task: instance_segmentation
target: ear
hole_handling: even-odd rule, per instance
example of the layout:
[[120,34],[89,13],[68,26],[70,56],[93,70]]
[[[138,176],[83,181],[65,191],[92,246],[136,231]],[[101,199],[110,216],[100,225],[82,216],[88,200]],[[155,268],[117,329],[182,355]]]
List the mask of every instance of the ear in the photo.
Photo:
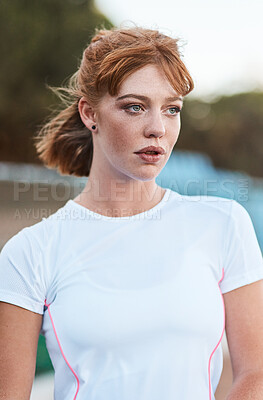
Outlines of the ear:
[[84,125],[91,131],[92,131],[92,126],[96,124],[96,114],[94,109],[87,101],[83,96],[79,101],[78,104],[78,108],[80,116],[81,119]]

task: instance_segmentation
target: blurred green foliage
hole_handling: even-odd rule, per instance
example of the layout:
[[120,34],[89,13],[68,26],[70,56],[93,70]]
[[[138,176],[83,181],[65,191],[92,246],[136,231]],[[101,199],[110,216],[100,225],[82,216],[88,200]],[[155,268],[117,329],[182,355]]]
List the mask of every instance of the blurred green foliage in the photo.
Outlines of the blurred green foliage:
[[108,28],[112,26],[108,19],[96,9],[92,0],[0,0],[0,34],[1,48],[0,83],[0,159],[7,161],[30,162],[38,162],[32,138],[38,126],[48,114],[50,105],[56,103],[57,99],[46,87],[46,83],[52,86],[58,86],[77,69],[83,51],[93,35],[95,28],[104,26]]
[[231,96],[223,96],[215,102],[209,103],[199,100],[186,100],[182,112],[182,129],[176,145],[176,149],[185,149],[207,153],[212,159],[215,166],[218,167],[243,171],[255,176],[263,176],[262,162],[263,158],[263,92],[251,92],[249,93],[242,93]]
[[44,336],[40,335],[39,337],[37,353],[36,371],[36,375],[47,372],[53,370],[53,367],[49,356],[46,347],[45,340]]
[[[0,26],[1,48],[0,79],[0,160],[9,161],[39,163],[33,144],[33,138],[39,125],[43,122],[50,112],[50,106],[56,106],[58,100],[53,93],[46,88],[46,84],[59,87],[77,69],[82,52],[94,33],[94,29],[103,25],[107,28],[113,25],[95,7],[92,0],[0,0]],[[252,92],[222,97],[215,102],[209,103],[199,100],[186,99],[182,114],[182,130],[175,148],[205,152],[210,156],[217,167],[242,170],[256,176],[262,176],[263,128],[263,93]]]

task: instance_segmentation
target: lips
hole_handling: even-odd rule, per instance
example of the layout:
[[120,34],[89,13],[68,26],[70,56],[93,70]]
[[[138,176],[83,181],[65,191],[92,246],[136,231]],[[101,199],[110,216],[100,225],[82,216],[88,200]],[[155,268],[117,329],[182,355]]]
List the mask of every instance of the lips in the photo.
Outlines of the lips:
[[152,146],[148,146],[148,147],[143,148],[137,152],[134,153],[138,154],[141,153],[154,152],[154,154],[164,154],[165,152],[165,150],[161,147]]
[[136,153],[138,157],[140,157],[144,162],[151,163],[158,163],[161,159],[162,155],[159,153],[151,154],[143,152],[141,152]]

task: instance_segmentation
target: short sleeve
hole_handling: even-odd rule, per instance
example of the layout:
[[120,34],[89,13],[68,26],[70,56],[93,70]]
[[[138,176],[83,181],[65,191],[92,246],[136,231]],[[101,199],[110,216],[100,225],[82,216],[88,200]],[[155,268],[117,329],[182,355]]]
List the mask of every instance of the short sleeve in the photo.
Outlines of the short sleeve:
[[235,200],[232,200],[232,205],[224,240],[224,248],[222,258],[223,259],[224,277],[220,284],[221,293],[225,293],[240,287],[254,282],[263,279],[263,260],[262,255],[251,218],[245,208]]
[[0,255],[0,301],[10,303],[40,314],[43,314],[44,310],[45,290],[45,280],[43,276],[43,258],[37,245],[29,233],[31,228],[24,228],[7,242],[3,248]]

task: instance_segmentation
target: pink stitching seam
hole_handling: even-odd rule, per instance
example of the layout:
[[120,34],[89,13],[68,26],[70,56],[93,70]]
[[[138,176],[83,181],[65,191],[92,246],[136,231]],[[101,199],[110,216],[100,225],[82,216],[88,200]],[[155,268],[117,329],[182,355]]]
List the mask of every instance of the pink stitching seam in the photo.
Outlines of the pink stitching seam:
[[52,325],[55,336],[60,350],[63,357],[66,363],[76,379],[77,383],[77,389],[73,400],[75,400],[78,394],[80,385],[79,383],[79,379],[77,375],[69,363],[62,349],[55,327],[53,319],[51,315],[50,309],[50,305],[48,305],[46,299],[44,303],[48,310],[49,315]]
[[212,396],[211,381],[211,370],[210,372],[211,367],[211,363],[212,357],[219,345],[223,337],[224,332],[225,328],[225,309],[223,296],[219,285],[222,280],[223,280],[224,276],[224,267],[222,270],[222,276],[218,283],[218,285],[221,297],[223,304],[223,328],[221,336],[217,344],[211,354],[209,359],[208,366],[209,387],[209,400],[212,400]]

